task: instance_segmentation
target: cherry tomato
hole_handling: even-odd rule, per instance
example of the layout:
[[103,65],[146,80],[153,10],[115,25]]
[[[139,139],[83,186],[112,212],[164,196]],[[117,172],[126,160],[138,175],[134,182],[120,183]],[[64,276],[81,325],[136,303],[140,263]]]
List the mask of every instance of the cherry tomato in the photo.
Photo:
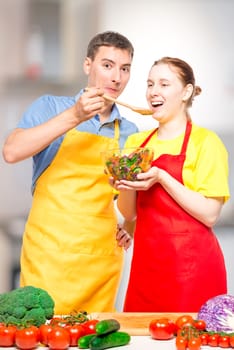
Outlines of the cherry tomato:
[[89,320],[83,323],[82,324],[82,325],[84,329],[85,335],[92,334],[96,333],[95,326],[99,321],[100,320],[92,319],[94,320]]
[[204,345],[208,345],[208,342],[209,334],[204,332],[205,333],[200,334],[201,344]]
[[214,334],[210,334],[208,338],[208,345],[212,347],[217,347],[218,345],[218,343],[219,335],[215,333]]
[[234,348],[234,334],[233,333],[229,335],[230,346],[233,348]]
[[58,326],[54,326],[52,330],[48,334],[48,346],[50,349],[63,350],[68,348],[70,344],[70,338],[69,333],[64,327]]
[[39,338],[40,338],[39,334],[39,329],[35,326],[32,326],[24,328],[18,329],[17,329],[15,333],[15,344],[17,347],[17,348],[26,350],[27,349],[32,349],[36,348],[39,344]]
[[161,318],[159,319],[155,319],[150,322],[149,327],[149,331],[153,339],[163,340],[167,340],[173,338],[175,330],[175,325],[173,321],[167,318]]
[[15,339],[16,327],[14,326],[7,326],[3,324],[1,324],[0,327],[0,346],[3,347],[10,347],[14,345],[15,343]]
[[53,325],[49,324],[42,324],[42,326],[41,324],[39,328],[40,336],[40,342],[45,345],[48,345],[48,337],[49,331],[50,333],[53,328]]
[[206,322],[203,320],[194,320],[193,322],[193,326],[197,329],[203,331],[206,329]]
[[177,331],[177,335],[180,336],[186,337],[186,339],[188,339],[195,338],[199,336],[199,330],[198,330],[192,326],[184,326],[184,327],[180,329]]
[[201,348],[201,339],[198,337],[194,338],[196,337],[192,337],[192,338],[188,340],[188,350],[200,350]]
[[177,336],[176,339],[176,349],[179,350],[186,350],[188,342],[186,338],[181,336]]
[[85,335],[85,331],[83,326],[80,324],[75,324],[73,325],[66,325],[65,328],[69,333],[70,337],[70,346],[77,346],[79,338],[84,335]]
[[234,333],[230,333],[229,335],[229,339],[230,347],[234,347]]
[[230,345],[230,339],[229,335],[220,335],[218,339],[218,346],[222,348],[228,348]]
[[176,319],[175,323],[178,328],[180,329],[184,327],[188,327],[193,326],[194,320],[192,316],[190,315],[185,315],[187,314],[180,316]]
[[58,316],[54,316],[50,321],[50,325],[55,326],[55,325],[59,325],[61,326],[65,324],[65,319],[62,317]]

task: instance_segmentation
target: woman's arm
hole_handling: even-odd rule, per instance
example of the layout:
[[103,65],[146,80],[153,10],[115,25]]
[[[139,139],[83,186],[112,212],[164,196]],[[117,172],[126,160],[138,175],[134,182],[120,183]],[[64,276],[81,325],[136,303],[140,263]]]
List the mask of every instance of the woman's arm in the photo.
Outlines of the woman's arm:
[[[209,227],[213,227],[219,217],[224,200],[222,197],[218,198],[208,198],[199,193],[189,189],[182,184],[165,171],[156,167],[152,167],[148,172],[139,174],[137,178],[141,181],[129,181],[121,180],[117,187],[121,192],[121,196],[119,196],[119,201],[118,206],[124,217],[129,220],[133,215],[135,209],[132,202],[135,197],[135,190],[148,190],[155,183],[160,183],[173,199],[189,214]],[[130,198],[130,205],[124,202],[129,198]],[[129,190],[133,190],[131,197],[130,195]]]
[[223,203],[224,203],[224,199],[221,197],[218,198],[206,197],[200,193],[194,191],[189,189],[175,179],[165,171],[161,170],[160,180],[159,182],[175,201],[188,213],[195,218],[200,221],[204,224],[209,227],[213,227],[219,218]]
[[[117,201],[117,205],[119,210],[125,219],[130,222],[134,221],[136,218],[136,191],[128,190],[123,190],[119,192],[119,193]],[[119,190],[118,185],[119,182],[117,180],[115,187],[116,186]]]

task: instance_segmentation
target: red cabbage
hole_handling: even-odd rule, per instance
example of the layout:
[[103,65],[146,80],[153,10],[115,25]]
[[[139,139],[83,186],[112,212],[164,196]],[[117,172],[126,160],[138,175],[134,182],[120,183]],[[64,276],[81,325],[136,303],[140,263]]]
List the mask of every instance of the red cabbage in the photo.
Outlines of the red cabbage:
[[206,327],[207,331],[214,331],[221,332],[230,333],[234,332],[234,296],[226,294],[222,294],[217,296],[210,299],[205,303],[203,304],[198,313],[197,318],[206,321]]

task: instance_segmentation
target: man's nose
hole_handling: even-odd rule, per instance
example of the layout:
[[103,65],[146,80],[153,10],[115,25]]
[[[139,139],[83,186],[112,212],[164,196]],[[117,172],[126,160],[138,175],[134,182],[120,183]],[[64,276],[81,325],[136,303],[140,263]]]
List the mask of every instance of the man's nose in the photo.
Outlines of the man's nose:
[[112,81],[115,82],[120,82],[121,80],[121,73],[119,69],[115,69],[113,72],[112,77]]

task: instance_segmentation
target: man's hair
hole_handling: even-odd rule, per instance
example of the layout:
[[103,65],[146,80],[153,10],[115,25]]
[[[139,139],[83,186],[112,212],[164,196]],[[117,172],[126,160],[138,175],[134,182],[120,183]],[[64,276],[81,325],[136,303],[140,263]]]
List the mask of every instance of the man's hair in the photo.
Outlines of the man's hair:
[[117,32],[109,31],[105,31],[105,32],[95,35],[91,40],[88,45],[87,52],[87,57],[91,58],[93,60],[95,57],[100,47],[103,46],[113,47],[121,49],[126,50],[130,53],[132,59],[134,54],[134,50],[133,46],[129,40],[124,36]]

